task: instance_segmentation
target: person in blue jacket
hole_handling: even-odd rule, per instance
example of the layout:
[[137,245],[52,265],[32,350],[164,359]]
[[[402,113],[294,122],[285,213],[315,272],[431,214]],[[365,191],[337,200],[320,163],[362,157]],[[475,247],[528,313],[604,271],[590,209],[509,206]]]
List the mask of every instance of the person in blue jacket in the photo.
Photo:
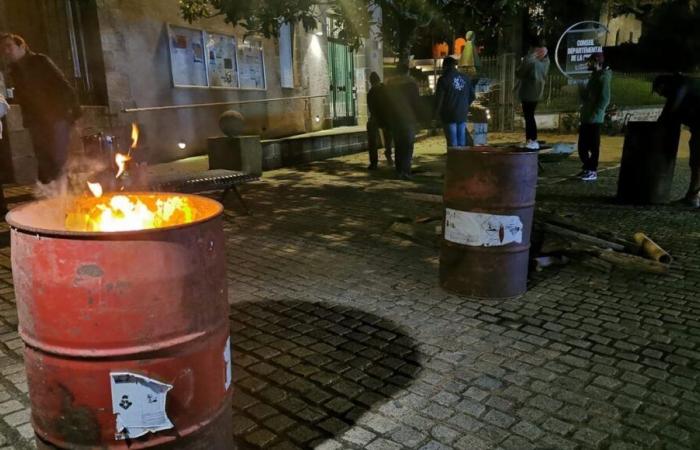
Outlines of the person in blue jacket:
[[445,57],[443,61],[443,75],[437,80],[436,93],[436,113],[441,119],[443,125],[448,147],[464,147],[468,145],[467,138],[467,120],[469,108],[475,97],[474,89],[468,76],[457,70],[457,61],[451,57]]

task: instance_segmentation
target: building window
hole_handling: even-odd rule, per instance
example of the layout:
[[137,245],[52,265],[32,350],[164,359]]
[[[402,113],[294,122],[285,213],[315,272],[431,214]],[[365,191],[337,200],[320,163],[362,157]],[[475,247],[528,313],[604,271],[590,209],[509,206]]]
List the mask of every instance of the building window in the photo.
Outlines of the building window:
[[289,22],[286,22],[280,26],[279,35],[279,47],[280,69],[280,73],[281,87],[286,88],[294,88],[293,52],[293,28]]
[[635,33],[631,32],[629,34],[629,41],[627,42],[633,43],[634,38],[634,34]]
[[615,46],[618,46],[620,43],[620,30],[618,29],[616,33],[615,42]]

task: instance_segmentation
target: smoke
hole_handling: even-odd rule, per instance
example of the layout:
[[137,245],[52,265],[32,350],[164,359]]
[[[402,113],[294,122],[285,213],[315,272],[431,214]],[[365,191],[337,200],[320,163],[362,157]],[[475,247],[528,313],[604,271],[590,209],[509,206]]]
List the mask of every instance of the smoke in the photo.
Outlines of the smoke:
[[[105,159],[93,156],[81,155],[71,155],[60,176],[54,180],[45,184],[37,181],[34,186],[34,195],[41,199],[78,196],[89,193],[87,186],[87,181],[104,183],[103,187],[106,191],[119,189],[112,181],[107,173],[111,171],[110,163]],[[114,180],[114,172],[110,176]]]

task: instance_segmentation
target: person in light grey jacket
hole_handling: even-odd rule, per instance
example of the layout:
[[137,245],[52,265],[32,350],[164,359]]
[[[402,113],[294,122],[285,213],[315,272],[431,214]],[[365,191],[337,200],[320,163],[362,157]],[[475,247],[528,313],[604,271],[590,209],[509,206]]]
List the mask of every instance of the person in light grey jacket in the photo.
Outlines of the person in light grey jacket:
[[529,50],[527,54],[522,60],[516,71],[517,82],[516,87],[516,92],[519,100],[521,101],[526,128],[526,148],[534,150],[539,150],[539,144],[537,138],[537,128],[535,118],[535,111],[538,103],[543,97],[546,79],[549,70],[550,62],[547,49],[543,40],[535,37],[531,38]]

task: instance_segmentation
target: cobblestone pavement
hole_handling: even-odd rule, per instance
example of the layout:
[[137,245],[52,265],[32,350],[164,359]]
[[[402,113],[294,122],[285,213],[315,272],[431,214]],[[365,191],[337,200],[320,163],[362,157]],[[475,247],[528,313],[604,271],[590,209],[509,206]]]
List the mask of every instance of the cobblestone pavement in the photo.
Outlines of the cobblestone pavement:
[[[393,223],[441,214],[439,204],[414,199],[405,192],[440,193],[443,140],[434,137],[417,145],[417,177],[411,182],[394,180],[389,167],[367,174],[365,156],[357,155],[266,173],[263,181],[242,190],[254,214],[245,217],[233,200],[226,211],[226,222],[234,370],[234,428],[239,448],[404,449],[638,449],[700,449],[700,213],[674,205],[644,208],[615,205],[610,199],[615,190],[620,139],[607,139],[600,181],[589,185],[565,177],[579,170],[575,159],[545,164],[538,190],[538,204],[623,234],[644,230],[676,257],[671,272],[664,276],[627,272],[586,260],[532,274],[528,293],[518,300],[490,301],[464,298],[442,291],[437,284],[438,238],[405,238],[390,230]],[[9,265],[9,250],[6,233],[0,255],[0,448],[30,448],[31,429]],[[689,173],[680,160],[674,190],[681,195]],[[26,189],[6,189],[11,201],[26,200]],[[507,141],[515,136],[494,136]]]

